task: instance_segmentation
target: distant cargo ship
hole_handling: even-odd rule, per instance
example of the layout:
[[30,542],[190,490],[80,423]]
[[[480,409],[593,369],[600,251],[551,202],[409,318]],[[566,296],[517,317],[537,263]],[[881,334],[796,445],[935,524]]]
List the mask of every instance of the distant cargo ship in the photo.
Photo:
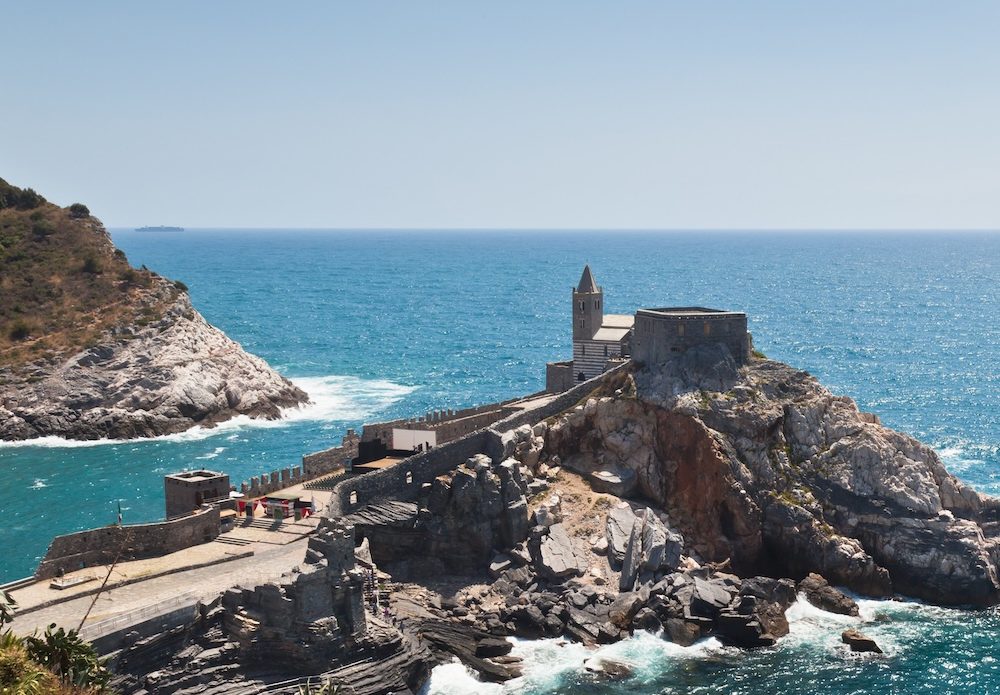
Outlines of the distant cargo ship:
[[180,232],[184,231],[184,227],[168,226],[145,226],[134,229],[138,232]]

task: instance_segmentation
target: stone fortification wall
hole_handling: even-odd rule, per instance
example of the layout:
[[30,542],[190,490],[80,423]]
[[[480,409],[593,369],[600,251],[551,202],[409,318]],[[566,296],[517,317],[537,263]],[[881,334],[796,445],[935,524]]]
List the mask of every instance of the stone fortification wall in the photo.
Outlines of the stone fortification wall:
[[573,386],[573,360],[568,361],[554,362],[546,364],[546,390],[552,393],[560,393],[567,390]]
[[371,473],[351,477],[337,485],[331,498],[329,514],[333,516],[347,514],[373,502],[388,499],[412,500],[416,498],[422,484],[431,482],[434,478],[453,469],[475,454],[484,451],[487,445],[487,429],[482,429],[425,452],[409,457],[391,468]]
[[[429,430],[436,432],[438,445],[446,443],[488,426],[517,410],[516,403],[524,398],[518,398],[457,410],[447,410],[433,411],[423,416],[364,425],[361,440],[367,442],[379,439],[391,448],[393,429]],[[531,396],[542,395],[543,391]]]
[[339,446],[313,453],[304,455],[302,461],[303,480],[310,480],[320,476],[344,470],[349,462],[358,456],[358,446],[360,439],[353,429],[348,429]]
[[219,535],[220,515],[218,507],[210,506],[184,517],[157,523],[120,526],[110,526],[59,536],[53,539],[45,556],[34,574],[40,580],[59,576],[60,570],[68,572],[87,567],[109,564],[117,557],[121,560],[133,560],[164,555],[195,545],[211,541]]
[[245,481],[241,483],[240,491],[245,497],[250,498],[260,497],[308,480],[302,473],[301,468],[297,467],[286,468],[251,477],[250,481]]
[[502,456],[503,446],[501,434],[525,424],[533,424],[559,413],[573,406],[599,386],[604,379],[627,368],[628,362],[573,388],[558,396],[546,405],[526,411],[519,411],[496,422],[489,428],[480,429],[433,449],[407,458],[391,468],[347,479],[336,485],[331,500],[330,515],[346,515],[366,505],[388,499],[415,500],[423,484],[432,482],[436,477],[451,471],[476,454],[485,453],[494,458]]
[[637,311],[634,326],[632,355],[636,362],[649,365],[661,363],[693,346],[711,343],[721,343],[726,345],[736,361],[742,365],[749,361],[751,347],[746,315],[739,312],[726,312],[693,308],[687,313],[662,313],[681,310],[657,310],[641,309]]
[[358,444],[360,440],[353,429],[348,429],[340,446],[303,456],[302,466],[289,467],[264,473],[241,483],[239,491],[247,498],[254,498],[264,496],[285,488],[312,480],[333,473],[345,471],[349,462],[358,455]]

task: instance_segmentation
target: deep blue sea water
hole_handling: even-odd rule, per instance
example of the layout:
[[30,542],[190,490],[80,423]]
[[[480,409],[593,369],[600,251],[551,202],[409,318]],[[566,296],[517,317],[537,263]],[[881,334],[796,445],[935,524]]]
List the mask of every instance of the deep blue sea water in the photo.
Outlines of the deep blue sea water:
[[[570,291],[586,261],[592,265],[610,313],[631,313],[638,305],[703,304],[747,311],[758,350],[811,372],[833,391],[851,396],[885,422],[935,446],[953,472],[985,493],[1000,493],[1000,235],[980,233],[766,233],[310,231],[280,230],[189,230],[178,235],[113,231],[113,237],[130,259],[189,285],[193,302],[207,319],[312,393],[316,403],[275,424],[240,423],[148,441],[76,446],[51,441],[29,446],[0,446],[1,582],[30,574],[52,535],[113,522],[120,499],[129,523],[162,518],[162,475],[187,467],[223,468],[236,480],[298,463],[302,454],[336,444],[344,429],[367,420],[420,414],[429,409],[466,406],[535,391],[544,385],[544,362],[570,356]],[[617,685],[597,683],[580,669],[584,654],[546,642],[517,647],[547,666],[517,687],[528,693],[723,693],[1000,692],[1000,670],[993,645],[1000,623],[994,612],[966,613],[902,603],[871,602],[865,610],[892,618],[864,628],[890,645],[888,659],[850,659],[835,647],[841,625],[836,618],[798,607],[792,636],[773,649],[747,654],[705,644],[686,650],[642,637],[612,647],[612,654],[638,664],[635,677]],[[433,692],[490,692],[489,687],[447,669],[436,674]]]

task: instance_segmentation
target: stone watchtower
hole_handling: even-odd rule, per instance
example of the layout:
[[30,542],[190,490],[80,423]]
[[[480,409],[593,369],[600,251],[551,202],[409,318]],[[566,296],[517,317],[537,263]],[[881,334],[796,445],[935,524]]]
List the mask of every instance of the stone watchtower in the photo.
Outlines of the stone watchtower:
[[590,268],[586,264],[576,289],[572,291],[573,317],[573,341],[591,340],[602,326],[603,322],[603,291],[596,283]]

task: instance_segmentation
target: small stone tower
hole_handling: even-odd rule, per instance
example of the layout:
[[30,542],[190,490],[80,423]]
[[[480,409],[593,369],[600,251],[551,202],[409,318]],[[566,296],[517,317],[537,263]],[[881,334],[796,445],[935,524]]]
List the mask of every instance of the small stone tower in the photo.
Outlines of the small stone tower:
[[591,340],[603,324],[603,291],[596,283],[590,268],[586,265],[581,276],[578,286],[572,293],[573,313],[573,340]]

